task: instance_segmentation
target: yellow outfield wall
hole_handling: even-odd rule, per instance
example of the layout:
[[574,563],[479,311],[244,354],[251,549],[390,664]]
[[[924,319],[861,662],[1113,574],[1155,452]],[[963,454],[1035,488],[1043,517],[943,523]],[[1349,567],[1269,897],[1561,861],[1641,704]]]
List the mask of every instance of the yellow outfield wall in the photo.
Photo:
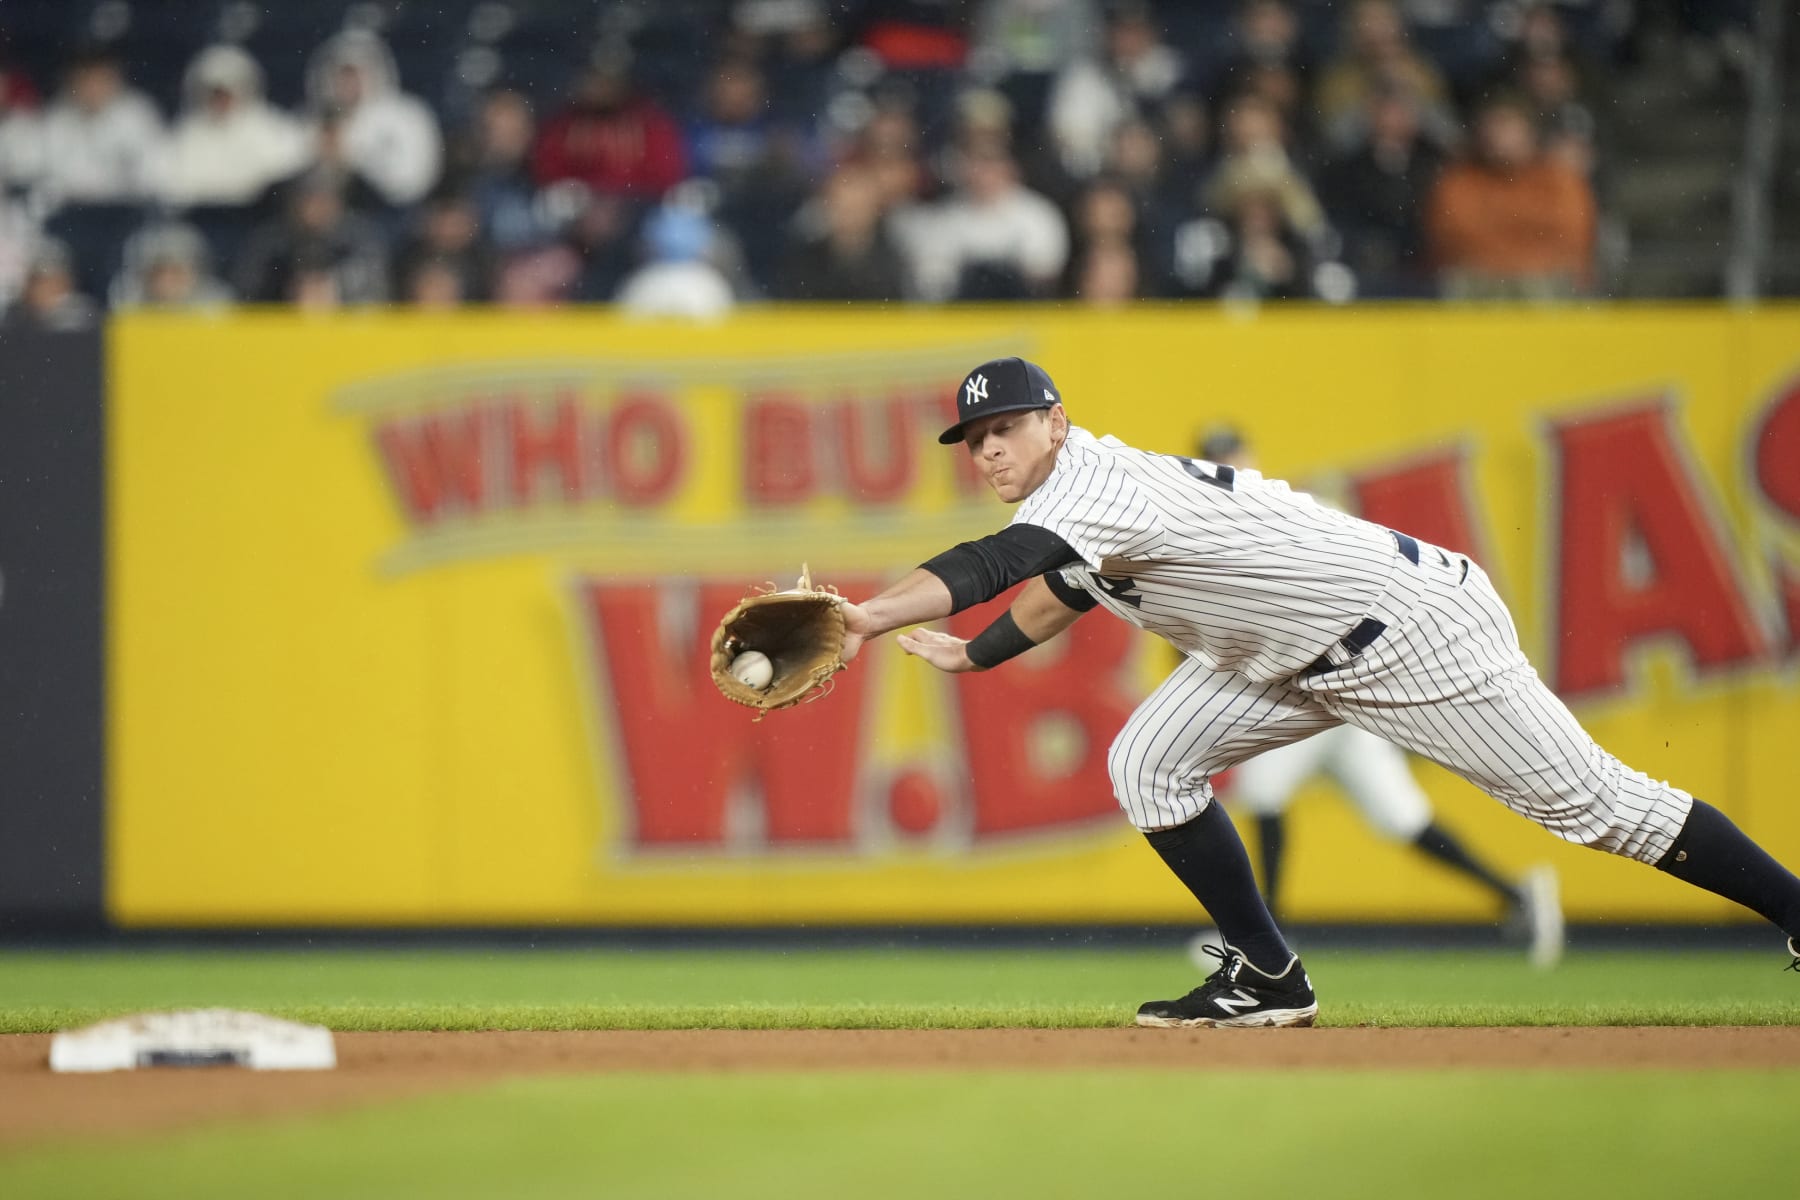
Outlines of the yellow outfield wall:
[[[1264,469],[1389,524],[1478,555],[1512,604],[1528,652],[1603,745],[1723,807],[1787,862],[1800,861],[1800,809],[1791,772],[1800,708],[1792,629],[1800,615],[1800,309],[1290,309],[1250,316],[1202,306],[1095,313],[999,307],[933,311],[797,309],[749,312],[715,326],[628,323],[607,313],[122,316],[109,329],[109,911],[122,924],[1170,922],[1199,914],[1106,794],[1105,743],[1170,662],[1168,652],[1099,613],[1001,671],[950,679],[880,642],[822,702],[754,724],[705,680],[704,637],[750,584],[812,573],[858,596],[952,543],[999,527],[1009,512],[971,479],[964,452],[935,445],[960,376],[983,358],[1020,352],[1048,367],[1079,424],[1154,449],[1190,454],[1202,429],[1233,421],[1257,440]],[[1329,785],[1312,784],[1293,809],[1287,907],[1297,920],[1478,920],[1494,914],[1478,891],[1366,831]],[[1428,762],[1418,764],[1442,821],[1507,868],[1553,861],[1574,919],[1731,920],[1737,911],[1642,867],[1564,845]]]

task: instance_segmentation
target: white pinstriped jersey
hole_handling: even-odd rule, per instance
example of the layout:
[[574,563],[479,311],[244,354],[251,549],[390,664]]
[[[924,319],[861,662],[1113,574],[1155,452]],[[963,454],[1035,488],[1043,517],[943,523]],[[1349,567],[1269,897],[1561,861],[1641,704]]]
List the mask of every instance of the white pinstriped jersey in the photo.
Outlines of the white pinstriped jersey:
[[1337,511],[1258,473],[1136,449],[1072,425],[1048,478],[1018,506],[1012,523],[1038,526],[1057,534],[1081,556],[1086,566],[1064,568],[1063,578],[1130,623],[1162,636],[1199,664],[1261,681],[1296,676],[1355,626],[1384,591],[1396,567],[1395,541],[1387,529]]

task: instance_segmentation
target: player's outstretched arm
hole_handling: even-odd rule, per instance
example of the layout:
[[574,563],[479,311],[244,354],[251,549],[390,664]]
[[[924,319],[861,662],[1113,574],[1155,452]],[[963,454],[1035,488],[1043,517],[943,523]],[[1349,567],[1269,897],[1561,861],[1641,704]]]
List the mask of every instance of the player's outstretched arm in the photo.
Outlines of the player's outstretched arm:
[[846,638],[842,658],[846,663],[853,659],[863,643],[897,628],[943,618],[955,611],[950,590],[938,576],[921,568],[915,570],[876,596],[857,604],[848,602],[842,606],[846,629]]
[[1063,603],[1040,576],[1029,582],[1006,612],[972,642],[930,629],[911,630],[896,639],[903,650],[921,658],[941,671],[956,673],[989,668],[1051,638],[1068,628],[1083,612]]
[[842,658],[849,663],[864,642],[892,630],[945,617],[999,595],[1019,583],[1059,566],[1080,561],[1080,555],[1055,533],[1034,525],[1014,523],[995,533],[942,552],[870,600],[843,606],[847,637]]

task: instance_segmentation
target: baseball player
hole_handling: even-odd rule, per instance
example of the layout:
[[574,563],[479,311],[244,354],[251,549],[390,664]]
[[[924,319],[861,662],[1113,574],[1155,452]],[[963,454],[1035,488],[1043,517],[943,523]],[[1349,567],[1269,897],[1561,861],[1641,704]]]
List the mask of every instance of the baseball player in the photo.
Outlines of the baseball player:
[[1318,1011],[1313,986],[1263,902],[1237,831],[1213,799],[1209,778],[1252,755],[1348,723],[1446,766],[1564,840],[1636,859],[1755,910],[1787,933],[1789,951],[1800,965],[1800,882],[1707,803],[1629,768],[1592,741],[1524,659],[1507,609],[1474,561],[1333,509],[1252,470],[1136,449],[1071,425],[1054,383],[1037,364],[1009,357],[979,365],[959,388],[957,420],[938,440],[964,444],[989,486],[1016,514],[1000,532],[946,550],[871,599],[844,605],[846,662],[872,637],[953,614],[1025,582],[1011,607],[971,641],[926,629],[901,634],[900,646],[946,672],[989,669],[1061,632],[1095,606],[1170,640],[1186,658],[1128,719],[1107,755],[1114,794],[1129,818],[1210,915],[1223,938],[1219,968],[1186,996],[1142,1004],[1135,1019],[1146,1026],[1295,1026],[1312,1024]]
[[[1547,969],[1560,961],[1566,942],[1557,875],[1547,864],[1532,869],[1511,882],[1437,822],[1428,797],[1411,772],[1403,750],[1347,723],[1253,757],[1233,769],[1225,799],[1256,820],[1263,895],[1279,924],[1281,868],[1286,843],[1285,813],[1300,788],[1317,775],[1329,776],[1349,799],[1372,831],[1389,840],[1414,847],[1428,858],[1474,881],[1501,902],[1508,914],[1507,926],[1525,937],[1532,965]],[[1237,429],[1219,428],[1208,434],[1198,445],[1199,459],[1230,464],[1236,469],[1258,469],[1253,452]],[[1200,951],[1217,938],[1203,935],[1195,943]]]

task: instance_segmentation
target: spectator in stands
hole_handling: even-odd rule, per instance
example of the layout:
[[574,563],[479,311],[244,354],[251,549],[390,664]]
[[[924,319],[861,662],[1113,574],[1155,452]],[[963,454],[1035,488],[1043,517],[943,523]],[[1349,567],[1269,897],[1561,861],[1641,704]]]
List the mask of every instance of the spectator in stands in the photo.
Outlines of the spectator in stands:
[[327,41],[315,54],[309,66],[307,86],[311,103],[318,114],[335,113],[340,122],[345,161],[372,185],[388,205],[407,206],[421,199],[440,178],[443,154],[442,139],[436,116],[420,99],[401,91],[394,58],[384,42],[368,30],[346,30]]
[[1362,295],[1378,297],[1413,297],[1431,294],[1432,286],[1425,241],[1426,204],[1443,162],[1443,152],[1423,135],[1416,99],[1401,89],[1384,88],[1370,98],[1366,138],[1356,149],[1331,161],[1319,174],[1320,196],[1331,221],[1344,238],[1344,262],[1356,273]]
[[1530,63],[1545,60],[1572,60],[1577,52],[1562,17],[1552,3],[1533,2],[1526,5],[1518,17],[1516,38],[1506,52],[1501,74],[1495,83],[1516,82],[1523,68]]
[[598,57],[582,75],[566,108],[543,125],[533,155],[533,175],[540,186],[563,180],[578,180],[597,194],[626,196],[642,202],[654,202],[686,176],[687,169],[680,130],[673,118],[652,99],[634,91],[628,63],[617,55]]
[[412,260],[402,273],[397,294],[401,302],[422,309],[445,310],[457,308],[473,299],[465,292],[463,267],[453,259],[427,256]]
[[348,115],[338,109],[327,109],[320,113],[313,135],[312,156],[298,173],[271,186],[257,205],[259,211],[279,213],[287,209],[291,195],[303,187],[328,187],[336,191],[344,208],[368,216],[392,211],[384,195],[365,175],[352,158],[347,138]]
[[871,169],[848,164],[830,175],[819,195],[797,215],[776,278],[775,294],[782,299],[832,301],[896,301],[905,295],[906,266],[885,225],[880,186]]
[[1399,88],[1417,97],[1427,128],[1453,130],[1446,82],[1439,71],[1413,45],[1398,6],[1391,0],[1359,0],[1351,7],[1344,27],[1345,48],[1322,72],[1313,99],[1321,133],[1329,145],[1341,150],[1353,147],[1363,134],[1361,123],[1368,110],[1369,96],[1377,90]]
[[416,228],[397,256],[394,294],[411,297],[415,290],[412,285],[428,267],[432,272],[451,271],[456,275],[456,295],[463,302],[485,302],[492,299],[497,268],[495,251],[482,232],[478,211],[465,193],[441,191],[428,200],[416,217]]
[[[771,114],[778,120],[797,128],[818,129],[825,111],[836,68],[838,41],[821,0],[777,0],[760,6],[763,16],[755,28],[771,42],[766,55]],[[739,6],[739,22],[744,22],[744,11],[757,0]]]
[[[1161,108],[1158,122],[1150,128],[1157,141],[1161,176],[1171,194],[1191,192],[1191,180],[1202,177],[1209,167],[1213,150],[1211,107],[1197,92],[1179,90],[1167,97]],[[1119,159],[1115,142],[1115,155],[1108,168],[1116,173],[1126,169]]]
[[1064,296],[1080,296],[1079,285],[1091,248],[1108,243],[1123,243],[1136,254],[1137,240],[1141,232],[1137,204],[1134,196],[1120,180],[1103,175],[1095,178],[1075,197],[1070,214],[1072,252],[1062,291]]
[[1291,151],[1303,157],[1307,157],[1314,142],[1304,84],[1293,67],[1278,63],[1253,65],[1240,73],[1241,90],[1235,94],[1254,96],[1268,103],[1281,117]]
[[185,223],[172,221],[153,224],[140,231],[126,244],[124,268],[110,289],[109,300],[113,308],[221,308],[232,300],[230,289],[210,273],[210,256],[207,244],[197,229]]
[[1288,0],[1247,0],[1239,6],[1234,22],[1232,45],[1221,66],[1209,73],[1212,77],[1209,94],[1217,98],[1228,97],[1249,89],[1249,77],[1256,71],[1271,67],[1285,69],[1302,78],[1311,68],[1299,18]]
[[1122,240],[1106,240],[1092,243],[1084,247],[1078,257],[1071,294],[1086,306],[1096,308],[1114,308],[1125,304],[1140,297],[1140,270],[1138,256],[1130,243]]
[[457,149],[453,171],[456,187],[467,194],[476,210],[483,235],[503,254],[544,243],[554,233],[539,204],[530,169],[530,155],[536,127],[528,99],[517,91],[502,89],[487,94],[478,106],[472,126]]
[[1510,298],[1551,299],[1580,294],[1589,285],[1595,241],[1596,205],[1588,182],[1565,162],[1542,153],[1529,108],[1515,96],[1501,95],[1483,102],[1475,115],[1473,153],[1468,159],[1445,168],[1429,197],[1428,226],[1431,249],[1445,295],[1454,298]]
[[176,206],[249,204],[259,198],[270,185],[297,172],[309,158],[309,138],[301,123],[263,100],[261,68],[238,46],[216,45],[204,49],[189,66],[184,82],[184,111],[169,141],[162,176],[164,198]]
[[763,73],[752,60],[733,58],[715,64],[700,111],[687,122],[684,132],[684,145],[689,175],[714,180],[727,194],[757,174],[771,155],[778,128],[769,116]]
[[388,269],[386,249],[378,228],[366,218],[347,209],[341,190],[329,178],[315,174],[301,177],[287,194],[287,213],[251,234],[236,271],[237,294],[248,303],[268,303],[290,301],[318,308],[383,302],[388,296]]
[[0,321],[0,331],[32,330],[54,332],[66,332],[90,328],[98,318],[97,308],[93,301],[76,290],[71,258],[67,247],[54,239],[45,238],[39,242],[29,262],[21,292]]
[[747,259],[750,274],[759,280],[772,278],[783,247],[783,233],[811,190],[810,168],[818,153],[803,130],[777,122],[769,115],[763,73],[752,61],[734,58],[716,64],[703,108],[686,126],[686,150],[691,175],[712,181],[716,189],[715,218],[732,232]]
[[1278,109],[1266,99],[1251,93],[1233,99],[1225,115],[1222,154],[1218,166],[1205,188],[1206,206],[1218,214],[1232,209],[1241,193],[1271,194],[1277,199],[1284,228],[1308,242],[1315,242],[1328,232],[1323,210],[1310,183],[1292,162],[1286,147],[1286,128]]
[[1051,201],[1021,185],[1015,163],[1004,146],[990,140],[963,146],[956,154],[956,191],[948,200],[898,215],[905,218],[897,229],[918,293],[926,299],[1022,299],[1050,295],[1067,260],[1068,230],[1062,214]]
[[622,195],[589,193],[583,184],[556,185],[580,190],[581,200],[565,228],[563,247],[575,253],[577,265],[572,299],[589,302],[612,302],[623,282],[640,264],[643,246],[641,235],[645,211]]
[[872,172],[881,196],[884,211],[902,210],[926,200],[931,190],[932,178],[922,159],[919,130],[912,113],[903,104],[877,104],[859,132],[847,157],[849,161],[866,168]]
[[150,99],[127,85],[117,56],[107,47],[91,47],[78,52],[69,64],[62,92],[44,115],[41,132],[44,155],[40,180],[46,208],[63,204],[86,205],[136,203],[152,197],[164,135],[163,123]]
[[0,193],[12,190],[25,190],[36,183],[42,170],[43,148],[37,95],[26,76],[9,68],[0,68]]
[[1074,251],[1063,294],[1094,307],[1111,307],[1143,295],[1143,272],[1140,267],[1142,229],[1134,195],[1121,180],[1101,176],[1090,182],[1075,201],[1072,217]]
[[1174,256],[1173,239],[1176,231],[1188,217],[1196,197],[1193,181],[1204,174],[1203,159],[1182,158],[1178,168],[1170,170],[1164,157],[1179,145],[1178,139],[1169,135],[1159,136],[1156,127],[1137,119],[1119,127],[1107,159],[1107,179],[1130,195],[1136,218],[1135,246],[1138,253],[1138,295],[1161,296],[1174,291],[1170,275]]
[[711,321],[727,314],[736,300],[729,280],[706,258],[713,247],[714,232],[706,215],[684,204],[664,204],[651,213],[645,222],[644,239],[649,262],[625,280],[616,299],[627,315],[639,317],[669,317]]
[[1296,225],[1292,210],[1292,193],[1279,177],[1258,177],[1252,170],[1227,176],[1215,190],[1214,203],[1227,232],[1219,245],[1220,253],[1204,286],[1205,294],[1235,300],[1349,298],[1345,295],[1327,296],[1319,270],[1324,264],[1317,241]]
[[1580,97],[1580,77],[1572,61],[1564,57],[1539,57],[1527,60],[1519,67],[1516,82],[1524,98],[1533,108],[1546,153],[1561,160],[1585,177],[1593,178],[1599,173],[1595,115]]
[[1057,78],[1049,98],[1049,131],[1057,148],[1062,167],[1072,179],[1086,180],[1101,169],[1113,132],[1123,122],[1154,108],[1181,83],[1185,67],[1180,54],[1160,40],[1150,9],[1141,3],[1120,3],[1107,19],[1104,56],[1098,59],[1086,58],[1069,65]]

